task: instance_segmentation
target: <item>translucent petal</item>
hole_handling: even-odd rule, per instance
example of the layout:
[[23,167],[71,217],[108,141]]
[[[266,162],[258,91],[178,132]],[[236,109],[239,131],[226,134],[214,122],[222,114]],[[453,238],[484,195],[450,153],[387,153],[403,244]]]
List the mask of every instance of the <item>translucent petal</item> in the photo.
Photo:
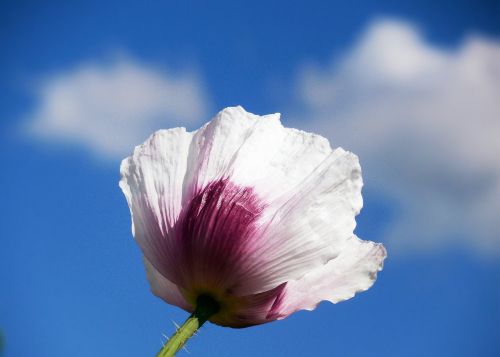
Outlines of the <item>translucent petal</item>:
[[353,235],[337,257],[326,264],[311,271],[300,279],[288,282],[282,298],[282,303],[277,314],[279,318],[283,318],[298,310],[313,310],[323,299],[335,303],[352,298],[357,293],[369,289],[374,283],[377,277],[377,272],[382,270],[383,262],[387,255],[384,245],[362,240]]
[[195,309],[187,302],[178,286],[170,281],[160,274],[148,260],[144,258],[144,264],[146,269],[147,275],[148,280],[150,284],[151,290],[153,294],[159,297],[168,303],[179,307],[187,311],[191,312]]
[[174,226],[182,209],[182,189],[186,170],[189,148],[193,134],[186,132],[184,128],[177,128],[168,130],[161,130],[155,133],[143,144],[135,148],[133,155],[123,160],[120,168],[121,176],[120,186],[126,196],[132,217],[132,230],[135,238],[146,257],[164,276],[168,276],[164,262],[169,260],[174,252],[169,249],[170,237]]
[[298,279],[313,269],[323,265],[338,256],[352,234],[355,227],[355,216],[362,207],[361,190],[362,182],[359,164],[356,156],[339,148],[329,155],[306,177],[294,188],[269,204],[265,212],[269,215],[261,220],[265,225],[258,240],[258,246],[249,260],[245,280],[245,286],[240,293],[265,291],[286,281]]

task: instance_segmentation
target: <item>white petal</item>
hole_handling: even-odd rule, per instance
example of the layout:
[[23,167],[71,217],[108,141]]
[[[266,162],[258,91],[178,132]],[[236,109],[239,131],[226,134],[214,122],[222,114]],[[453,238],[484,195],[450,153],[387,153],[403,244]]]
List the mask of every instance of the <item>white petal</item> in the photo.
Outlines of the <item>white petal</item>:
[[190,151],[186,182],[186,187],[200,188],[211,182],[224,177],[230,177],[232,182],[238,185],[256,187],[261,195],[269,200],[293,188],[318,166],[332,151],[327,140],[321,136],[283,127],[279,120],[279,114],[260,116],[246,112],[242,107],[231,107],[223,110],[210,122],[194,134],[193,143]]
[[372,286],[376,279],[378,271],[382,270],[384,260],[387,254],[383,245],[361,240],[353,235],[344,247],[339,256],[320,267],[308,273],[300,279],[288,282],[279,314],[281,319],[298,310],[313,310],[323,299],[335,303],[352,298],[358,292],[364,291]]
[[150,262],[145,258],[144,263],[146,270],[148,280],[150,284],[151,290],[153,294],[159,297],[169,304],[175,305],[187,311],[192,312],[193,310],[192,306],[186,301],[177,285],[171,282],[158,272]]
[[120,185],[127,199],[132,217],[132,229],[135,238],[148,260],[163,274],[169,276],[163,263],[169,259],[168,254],[175,254],[168,249],[169,240],[167,239],[177,219],[182,208],[182,192],[192,134],[186,132],[184,128],[176,128],[168,130],[161,130],[155,133],[143,144],[135,148],[133,155],[122,161]]
[[319,267],[338,256],[352,235],[355,225],[355,215],[359,213],[362,205],[361,190],[362,183],[360,167],[356,156],[341,149],[337,149],[333,152],[293,189],[271,204],[267,211],[273,215],[271,221],[263,232],[262,242],[249,267],[246,288],[264,291],[289,280],[299,279],[314,268]]
[[[257,133],[262,132],[259,127],[271,129],[263,132],[272,133],[272,128],[281,128],[277,115],[270,115],[261,117],[248,113],[242,107],[229,107],[218,113],[216,117],[196,132],[190,149],[185,188],[185,198],[193,197],[193,190],[200,189],[212,182],[225,177],[234,177],[234,164],[238,161],[241,148],[245,146],[248,140]],[[247,163],[248,165],[259,158],[253,155]]]

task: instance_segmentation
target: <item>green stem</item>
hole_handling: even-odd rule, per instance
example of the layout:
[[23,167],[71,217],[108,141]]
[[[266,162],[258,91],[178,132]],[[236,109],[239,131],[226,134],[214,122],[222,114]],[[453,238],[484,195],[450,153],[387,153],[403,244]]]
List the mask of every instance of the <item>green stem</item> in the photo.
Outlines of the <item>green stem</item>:
[[184,323],[173,335],[158,353],[155,357],[170,357],[175,355],[185,344],[190,337],[213,315],[219,311],[220,306],[213,298],[207,295],[200,295],[197,300],[197,305],[195,310],[189,318]]

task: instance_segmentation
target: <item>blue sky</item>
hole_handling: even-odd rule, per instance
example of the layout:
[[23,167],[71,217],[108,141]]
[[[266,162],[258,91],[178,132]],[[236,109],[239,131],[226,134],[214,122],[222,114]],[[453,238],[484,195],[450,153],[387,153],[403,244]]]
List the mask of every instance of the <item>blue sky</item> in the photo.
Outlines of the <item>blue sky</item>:
[[500,234],[497,223],[500,192],[499,132],[500,6],[492,1],[398,1],[219,2],[208,5],[187,1],[174,5],[163,2],[88,2],[84,4],[56,1],[50,4],[24,1],[0,4],[0,155],[3,166],[0,176],[4,197],[0,208],[3,230],[0,254],[0,327],[5,339],[5,356],[152,356],[174,329],[172,321],[182,322],[188,314],[161,301],[150,294],[138,249],[131,236],[129,212],[118,185],[118,162],[154,129],[182,124],[193,130],[223,107],[240,104],[255,114],[281,112],[283,123],[329,136],[333,146],[341,145],[358,153],[365,173],[364,204],[356,232],[362,238],[386,243],[390,255],[375,285],[368,291],[337,305],[324,303],[314,312],[298,312],[284,321],[242,330],[223,329],[209,324],[187,346],[192,355],[221,356],[494,356],[500,349]]

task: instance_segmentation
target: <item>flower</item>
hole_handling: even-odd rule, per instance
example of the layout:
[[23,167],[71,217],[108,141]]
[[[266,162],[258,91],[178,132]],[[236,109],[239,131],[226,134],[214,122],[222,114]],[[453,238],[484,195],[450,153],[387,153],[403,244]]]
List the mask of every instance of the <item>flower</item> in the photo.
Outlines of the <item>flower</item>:
[[259,116],[247,112],[241,107],[224,108],[213,120],[194,132],[181,128],[157,131],[122,162],[120,186],[126,196],[131,213],[133,234],[144,255],[144,263],[153,293],[169,303],[193,313],[200,298],[208,297],[218,305],[208,320],[222,326],[245,327],[284,318],[300,309],[313,310],[322,299],[335,303],[353,297],[355,293],[366,290],[373,284],[386,256],[384,245],[361,240],[354,235],[355,218],[362,206],[361,188],[363,183],[357,156],[340,148],[332,150],[327,140],[321,136],[281,126],[278,114]]

